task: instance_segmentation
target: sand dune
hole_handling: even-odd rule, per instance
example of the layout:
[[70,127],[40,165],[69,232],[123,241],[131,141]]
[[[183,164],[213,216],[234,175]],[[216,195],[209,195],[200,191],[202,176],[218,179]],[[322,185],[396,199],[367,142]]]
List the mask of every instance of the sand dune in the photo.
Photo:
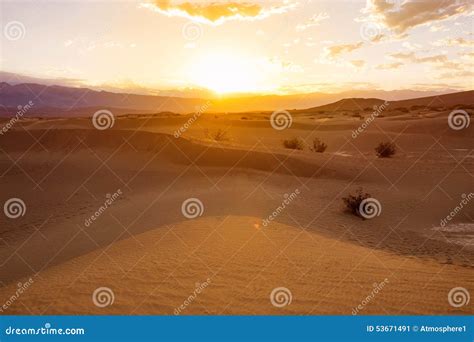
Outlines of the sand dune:
[[[298,228],[276,223],[264,228],[255,228],[258,217],[211,217],[178,223],[172,227],[159,227],[149,232],[135,236],[43,272],[34,278],[34,285],[10,309],[10,313],[23,313],[26,307],[33,314],[81,313],[110,314],[176,314],[262,314],[352,314],[353,310],[382,283],[380,291],[361,309],[353,311],[362,314],[422,314],[428,312],[435,314],[472,313],[472,308],[455,309],[448,304],[447,295],[450,289],[460,284],[472,289],[474,280],[462,267],[402,257],[327,238]],[[91,298],[92,291],[101,287],[111,288],[115,299],[113,305],[103,308],[96,307]],[[292,298],[291,304],[281,308],[273,307],[269,294],[277,287],[285,287],[290,290]],[[183,309],[176,311],[198,286],[207,282],[205,288]],[[2,289],[2,295],[14,291],[15,284]]]
[[[0,136],[1,202],[14,197],[24,199],[26,214],[18,219],[2,219],[0,254],[0,296],[6,302],[15,292],[19,282],[26,283],[31,276],[34,283],[4,312],[9,313],[145,313],[173,314],[177,307],[180,314],[297,314],[322,313],[349,314],[373,292],[373,283],[384,284],[383,289],[359,310],[360,314],[473,313],[472,304],[457,309],[449,304],[447,297],[453,287],[464,287],[472,292],[474,250],[471,227],[474,208],[471,202],[449,223],[468,227],[461,231],[435,229],[474,185],[473,126],[456,134],[446,126],[446,116],[413,120],[378,119],[357,140],[351,137],[352,131],[361,123],[350,118],[335,119],[320,123],[306,116],[295,118],[291,130],[275,131],[259,113],[246,118],[204,116],[177,140],[172,133],[182,125],[183,119],[171,117],[117,118],[113,129],[98,131],[85,119],[21,121],[7,134]],[[382,204],[381,215],[371,220],[363,220],[345,212],[341,198],[361,186]],[[315,135],[328,142],[328,150],[323,154],[282,149],[282,139],[300,135],[308,144]],[[376,159],[373,149],[377,142],[395,138],[399,151],[392,159]],[[187,198],[197,198],[204,204],[202,217],[190,220],[182,216],[181,205]],[[96,307],[90,298],[98,287],[112,288],[115,298],[114,304],[105,308]],[[292,304],[279,308],[272,305],[269,294],[277,287],[289,288],[292,295]],[[262,224],[296,189],[300,193],[268,226]],[[217,142],[206,139],[205,131],[227,129],[230,140]],[[113,203],[94,222],[85,223],[107,201],[120,191]],[[179,309],[196,288],[196,282],[202,293],[183,309]]]

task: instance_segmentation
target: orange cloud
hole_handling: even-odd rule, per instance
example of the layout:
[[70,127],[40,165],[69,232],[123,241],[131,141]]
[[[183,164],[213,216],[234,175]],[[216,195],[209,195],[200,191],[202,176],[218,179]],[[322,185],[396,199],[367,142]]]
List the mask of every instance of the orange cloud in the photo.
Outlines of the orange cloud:
[[377,69],[384,70],[397,69],[403,65],[403,63],[399,62],[395,62],[393,63],[381,64],[377,66]]
[[472,10],[473,6],[472,0],[427,0],[423,1],[415,0],[400,1],[386,0],[368,0],[364,12],[377,19],[398,34],[402,34],[414,27],[431,23],[443,20],[463,14],[467,14]]
[[391,57],[395,59],[413,63],[443,63],[448,61],[448,57],[446,55],[442,54],[433,55],[431,56],[419,57],[413,52],[409,52],[407,53],[395,53],[390,55]]
[[274,1],[272,6],[263,6],[259,3],[255,2],[215,1],[192,1],[182,2],[170,0],[157,0],[143,5],[143,6],[154,10],[162,14],[169,16],[174,16],[183,17],[210,24],[220,24],[228,20],[237,19],[262,19],[272,14],[283,13],[296,6],[296,4],[289,2],[282,2],[277,5]]
[[[426,63],[432,66],[436,70],[443,72],[437,78],[445,78],[468,77],[473,75],[472,63],[469,62],[470,54],[462,55],[462,57],[468,59],[467,63],[461,60],[449,60],[447,55],[443,54],[438,54],[429,56],[419,57],[413,52],[408,52],[406,53],[395,53],[390,55],[391,58],[397,60],[396,62],[388,64],[384,64],[377,66],[377,69],[396,69],[399,67],[408,63]],[[449,69],[449,73],[445,71]]]
[[326,12],[322,13],[315,14],[306,22],[302,24],[297,25],[296,28],[297,31],[303,31],[311,27],[315,26],[319,26],[321,22],[325,20],[330,18],[330,17]]
[[356,68],[361,68],[365,66],[366,64],[367,63],[363,60],[353,60],[349,62]]
[[341,54],[351,52],[358,49],[362,47],[363,43],[364,42],[358,42],[360,43],[351,44],[347,44],[335,45],[328,47],[326,47],[324,51],[324,55],[333,59],[339,57]]
[[451,38],[440,40],[434,43],[433,45],[438,46],[444,46],[451,47],[449,46],[464,47],[474,47],[474,41],[465,39],[463,37],[460,37],[456,38]]
[[447,72],[440,75],[439,78],[442,79],[447,79],[466,78],[470,78],[474,77],[474,72],[470,70],[466,70],[462,71],[452,72]]

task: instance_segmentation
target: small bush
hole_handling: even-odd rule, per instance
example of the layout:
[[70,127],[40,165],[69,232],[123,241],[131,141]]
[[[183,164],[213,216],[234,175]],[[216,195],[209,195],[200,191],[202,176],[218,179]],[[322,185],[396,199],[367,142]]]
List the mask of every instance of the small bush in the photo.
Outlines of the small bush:
[[226,131],[222,129],[218,129],[218,130],[214,132],[210,132],[209,130],[204,131],[207,138],[218,142],[219,141],[226,141],[230,140],[228,135]]
[[322,153],[327,149],[327,145],[318,138],[314,138],[313,143],[313,151],[316,152]]
[[362,188],[358,188],[355,193],[354,195],[350,194],[342,199],[346,207],[346,209],[354,215],[361,217],[363,217],[361,214],[359,209],[362,202],[366,199],[371,197],[371,195],[363,192]]
[[284,140],[283,143],[284,147],[290,149],[303,150],[304,148],[304,143],[300,138],[296,137],[293,138]]
[[395,154],[396,152],[396,147],[394,143],[390,142],[381,142],[375,149],[376,153],[379,158],[388,158]]

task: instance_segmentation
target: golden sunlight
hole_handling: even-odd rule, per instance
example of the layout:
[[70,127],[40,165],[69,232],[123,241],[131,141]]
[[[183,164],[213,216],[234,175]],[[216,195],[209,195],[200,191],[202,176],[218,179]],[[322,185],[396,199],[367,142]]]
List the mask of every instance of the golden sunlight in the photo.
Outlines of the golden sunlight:
[[261,68],[258,67],[259,62],[233,54],[218,53],[214,54],[207,54],[195,60],[191,66],[190,77],[196,85],[210,89],[218,93],[247,92],[256,92],[264,90],[262,86],[264,79],[264,75]]

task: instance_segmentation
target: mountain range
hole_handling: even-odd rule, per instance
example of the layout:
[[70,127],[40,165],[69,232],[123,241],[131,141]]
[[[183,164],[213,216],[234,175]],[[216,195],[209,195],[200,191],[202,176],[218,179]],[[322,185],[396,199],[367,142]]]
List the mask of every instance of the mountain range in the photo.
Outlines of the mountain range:
[[31,101],[34,105],[27,115],[46,116],[89,116],[99,109],[108,109],[119,115],[129,113],[149,113],[170,112],[183,114],[196,112],[203,108],[208,112],[224,113],[233,112],[266,111],[270,112],[285,109],[297,112],[302,110],[311,112],[321,110],[357,110],[380,104],[386,100],[393,102],[392,107],[397,107],[416,105],[450,106],[460,104],[472,105],[474,100],[473,91],[468,91],[446,94],[442,92],[403,90],[392,91],[374,90],[354,90],[336,94],[320,93],[315,93],[291,95],[248,95],[224,97],[202,98],[148,95],[121,93],[112,92],[87,88],[30,83],[13,84],[5,82],[0,82],[0,115],[5,116],[14,115],[20,106],[24,106]]

